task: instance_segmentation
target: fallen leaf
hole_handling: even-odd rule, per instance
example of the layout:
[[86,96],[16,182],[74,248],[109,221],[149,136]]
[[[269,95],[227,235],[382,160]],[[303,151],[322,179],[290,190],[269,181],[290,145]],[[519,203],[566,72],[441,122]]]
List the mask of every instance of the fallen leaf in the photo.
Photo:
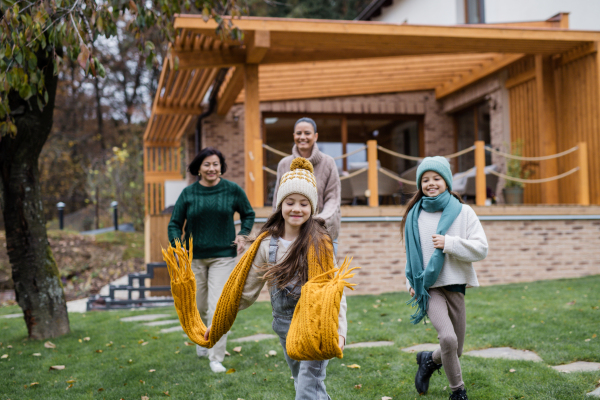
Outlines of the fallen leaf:
[[141,339],[137,342],[140,344],[142,344],[144,341],[144,339]]
[[1,359],[5,359],[9,357],[9,355],[7,354],[3,354],[0,358]]
[[174,353],[177,354],[181,353],[180,352],[180,350],[178,350]]
[[355,389],[359,389],[362,388],[362,384],[358,384],[354,386]]
[[38,382],[34,382],[30,384],[30,386],[39,385],[39,383]]
[[63,365],[54,365],[56,366],[52,366],[48,369],[51,370],[64,370],[65,368],[65,366]]
[[347,365],[348,368],[355,369],[360,369],[361,367],[357,364],[350,364],[352,365]]
[[269,356],[276,356],[277,354],[278,353],[274,350],[271,350],[268,352]]
[[8,345],[7,347],[8,349],[12,349],[14,347],[12,345]]
[[401,322],[402,322],[402,319],[399,319],[396,321]]
[[159,338],[160,337],[154,336],[153,335],[152,339],[156,339],[155,340]]
[[85,337],[84,336],[83,341],[90,341],[91,340],[90,337]]
[[44,343],[44,347],[47,348],[52,349],[56,348],[56,345],[49,341],[48,341]]
[[82,339],[78,339],[79,343],[82,343]]
[[104,388],[100,388],[99,387],[98,392],[104,391]]
[[130,359],[129,358],[128,363],[132,363],[133,361],[134,360]]
[[168,391],[163,392],[165,395],[170,397],[170,395]]
[[515,325],[512,325],[511,328],[515,328]]
[[392,397],[385,396],[380,400],[392,400]]
[[139,380],[140,383],[145,384],[145,381],[141,380]]
[[36,356],[37,357],[41,356],[41,353],[33,353],[32,356]]
[[225,351],[225,356],[231,356],[231,354],[227,351]]
[[147,396],[143,396],[142,395],[141,400],[149,400],[149,397]]
[[227,373],[225,374],[229,374],[234,373],[237,371],[233,368],[231,368],[225,372]]
[[592,338],[596,338],[597,336],[598,335],[594,334],[593,333]]
[[576,301],[574,300],[565,304],[568,305],[575,305],[576,303]]
[[157,371],[154,369],[150,369],[149,372],[151,373]]
[[240,346],[233,348],[233,351],[238,353],[241,352],[242,347]]
[[194,346],[194,343],[191,343],[186,341],[183,343],[187,346]]
[[113,342],[111,341],[104,346],[109,347],[111,347],[113,344]]
[[588,342],[592,340],[588,338],[589,339],[585,339],[585,342]]
[[145,342],[141,343],[142,346],[144,346],[148,344],[150,342]]
[[509,372],[513,373],[517,371],[515,369],[511,369],[510,368]]
[[74,383],[77,381],[75,380],[67,380],[66,383]]
[[101,353],[104,351],[100,349],[99,349],[95,351],[97,352],[95,353]]
[[67,390],[73,387],[73,386],[72,382],[67,388],[64,389]]

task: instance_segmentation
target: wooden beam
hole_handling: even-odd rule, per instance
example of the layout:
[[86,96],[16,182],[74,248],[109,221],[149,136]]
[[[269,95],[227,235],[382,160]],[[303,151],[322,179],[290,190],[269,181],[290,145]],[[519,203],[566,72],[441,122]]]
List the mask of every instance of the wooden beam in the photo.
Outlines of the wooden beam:
[[436,89],[436,97],[438,100],[447,96],[481,79],[491,74],[524,57],[524,54],[507,54],[492,62],[488,63],[482,67],[464,76],[449,82],[437,88]]
[[561,65],[565,65],[578,59],[597,52],[598,50],[598,42],[589,43],[567,52],[562,54],[560,61]]
[[377,158],[378,158],[377,141],[375,140],[368,140],[367,143],[368,174],[368,189],[366,195],[368,198],[368,205],[371,207],[378,207],[379,203],[378,186],[378,179]]
[[239,48],[230,48],[226,50],[212,50],[190,51],[185,51],[187,52],[171,50],[169,57],[172,66],[174,67],[176,56],[178,59],[178,69],[180,70],[206,68],[219,68],[239,65],[243,65],[246,59],[246,51]]
[[252,207],[264,207],[263,188],[257,186],[259,179],[257,172],[260,166],[260,174],[262,177],[262,151],[256,153],[256,140],[261,140],[259,86],[258,64],[247,64],[244,68],[244,88],[245,92],[244,111],[244,139],[245,161],[245,190]]
[[590,205],[589,170],[587,142],[580,142],[577,144],[579,148],[578,153],[578,165],[580,169],[578,173],[579,182],[578,183],[578,201],[579,205],[588,206]]
[[246,39],[246,63],[251,64],[259,64],[263,59],[269,50],[271,42],[270,39],[270,32],[268,31],[261,30],[257,31],[249,32]]
[[505,85],[506,88],[509,89],[516,86],[536,78],[536,71],[534,67],[533,69],[526,71],[506,80]]
[[218,99],[217,112],[218,115],[226,115],[243,89],[244,87],[244,66],[236,66],[231,77],[222,91]]
[[179,107],[175,106],[168,107],[164,106],[159,106],[157,105],[152,112],[156,115],[198,115],[202,113],[202,108]]
[[[557,135],[555,86],[554,77],[554,69],[551,57],[546,57],[539,55],[535,55],[536,84],[536,88],[538,116],[538,147],[540,152],[540,156],[552,155],[557,153]],[[556,180],[550,182],[542,183],[540,187],[541,193],[541,201],[545,204],[559,204],[558,182]],[[546,178],[558,175],[557,159],[551,159],[539,162],[540,178]]]
[[475,140],[475,148],[476,184],[476,206],[484,206],[487,196],[486,186],[485,167],[485,142],[481,140]]

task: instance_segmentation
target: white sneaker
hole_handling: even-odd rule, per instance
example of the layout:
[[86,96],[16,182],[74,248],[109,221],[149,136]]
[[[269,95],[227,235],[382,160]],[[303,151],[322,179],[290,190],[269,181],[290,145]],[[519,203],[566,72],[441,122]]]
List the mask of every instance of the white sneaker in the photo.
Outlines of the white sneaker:
[[208,357],[208,349],[205,348],[201,346],[197,345],[196,346],[196,352],[198,357]]
[[209,364],[211,369],[214,373],[218,373],[225,372],[226,370],[226,369],[220,362],[216,361],[211,361]]

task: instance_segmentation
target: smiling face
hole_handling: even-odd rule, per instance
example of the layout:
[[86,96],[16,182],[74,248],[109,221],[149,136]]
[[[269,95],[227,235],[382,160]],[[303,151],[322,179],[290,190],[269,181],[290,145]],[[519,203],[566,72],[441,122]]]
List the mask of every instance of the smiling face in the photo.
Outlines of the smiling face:
[[291,194],[284,199],[282,203],[282,214],[285,222],[287,232],[290,227],[293,231],[297,229],[307,221],[311,214],[312,210],[311,204],[307,197],[300,194]]
[[218,156],[213,154],[205,158],[202,162],[199,173],[204,184],[206,184],[210,186],[216,184],[219,178],[221,169],[221,165],[220,160]]
[[295,127],[293,137],[294,135],[294,141],[298,149],[301,154],[310,154],[311,151],[314,144],[318,138],[318,133],[315,132],[313,127],[311,123],[305,122],[299,122]]
[[422,175],[421,182],[421,189],[425,196],[431,197],[435,197],[441,194],[447,190],[447,185],[445,181],[437,172],[431,171],[427,171]]

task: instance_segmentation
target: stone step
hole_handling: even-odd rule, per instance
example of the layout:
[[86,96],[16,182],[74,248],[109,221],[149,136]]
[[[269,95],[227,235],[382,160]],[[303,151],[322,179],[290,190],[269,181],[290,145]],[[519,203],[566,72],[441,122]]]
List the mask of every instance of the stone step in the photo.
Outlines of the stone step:
[[169,317],[172,317],[172,314],[146,314],[144,315],[140,315],[122,318],[121,319],[122,322],[131,322],[148,321],[152,321]]

